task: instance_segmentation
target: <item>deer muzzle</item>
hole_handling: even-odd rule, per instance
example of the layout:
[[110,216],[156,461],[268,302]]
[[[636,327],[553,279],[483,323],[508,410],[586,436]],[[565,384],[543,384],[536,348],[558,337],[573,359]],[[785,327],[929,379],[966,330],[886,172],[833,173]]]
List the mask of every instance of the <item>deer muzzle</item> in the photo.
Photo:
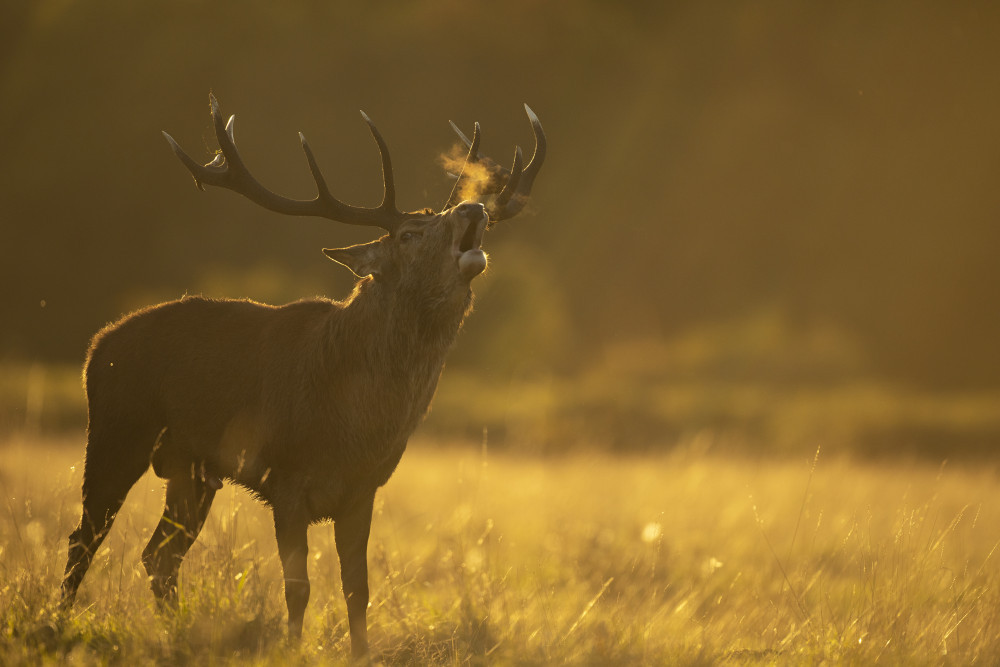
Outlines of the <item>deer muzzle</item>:
[[462,277],[467,280],[471,280],[484,271],[487,265],[487,257],[481,248],[482,239],[488,220],[488,216],[482,204],[465,202],[456,206],[455,211],[457,218],[454,231],[453,254],[456,258],[459,271]]

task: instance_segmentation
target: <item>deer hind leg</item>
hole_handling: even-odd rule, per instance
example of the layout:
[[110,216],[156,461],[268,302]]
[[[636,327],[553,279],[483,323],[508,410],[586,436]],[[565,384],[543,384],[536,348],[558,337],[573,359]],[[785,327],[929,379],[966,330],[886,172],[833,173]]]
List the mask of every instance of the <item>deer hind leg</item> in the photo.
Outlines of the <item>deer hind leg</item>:
[[163,514],[143,552],[142,561],[149,576],[153,593],[161,604],[172,604],[176,603],[178,571],[184,557],[196,539],[205,522],[216,492],[214,486],[206,481],[202,470],[197,465],[191,465],[185,474],[175,476],[167,481],[165,506]]
[[88,491],[85,487],[83,494],[83,509],[80,524],[70,535],[67,563],[62,584],[62,600],[61,604],[64,609],[72,606],[78,589],[92,562],[94,555],[108,533],[127,493],[127,488],[120,494],[108,493],[101,489],[92,489]]
[[82,489],[82,514],[79,526],[70,534],[68,555],[64,578],[62,584],[62,608],[69,608],[73,604],[79,587],[91,564],[97,550],[107,535],[130,489],[148,468],[148,454],[140,448],[129,449],[115,446],[132,444],[137,438],[129,437],[104,436],[99,429],[92,429],[88,441]]

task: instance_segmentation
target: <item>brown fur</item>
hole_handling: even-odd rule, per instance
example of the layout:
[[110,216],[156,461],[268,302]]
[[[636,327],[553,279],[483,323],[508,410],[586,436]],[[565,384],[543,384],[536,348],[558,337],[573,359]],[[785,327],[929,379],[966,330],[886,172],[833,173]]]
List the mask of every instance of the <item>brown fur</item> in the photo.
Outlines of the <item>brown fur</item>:
[[85,368],[89,418],[81,523],[72,535],[63,588],[63,603],[70,606],[95,552],[107,533],[129,489],[150,465],[167,481],[165,513],[142,555],[155,595],[167,603],[175,598],[180,562],[200,530],[223,477],[247,488],[272,507],[285,580],[290,636],[299,637],[308,596],[306,528],[313,522],[333,519],[355,656],[367,652],[365,611],[368,601],[366,550],[375,491],[391,477],[410,436],[428,408],[449,348],[471,306],[470,276],[463,277],[457,267],[456,246],[471,225],[477,225],[476,247],[486,220],[481,204],[462,204],[439,214],[412,221],[376,242],[326,253],[364,276],[346,301],[305,300],[278,307],[253,302],[189,297],[140,310],[101,330],[92,341]]

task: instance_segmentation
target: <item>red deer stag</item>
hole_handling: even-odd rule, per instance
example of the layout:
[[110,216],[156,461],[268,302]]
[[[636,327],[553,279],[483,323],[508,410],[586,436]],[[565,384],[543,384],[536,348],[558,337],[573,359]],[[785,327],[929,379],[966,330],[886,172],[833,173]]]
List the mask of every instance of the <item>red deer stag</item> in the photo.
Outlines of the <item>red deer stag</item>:
[[[307,526],[333,519],[354,656],[367,654],[366,612],[369,596],[366,555],[375,493],[392,475],[411,435],[429,406],[448,351],[472,303],[470,282],[485,269],[487,260],[480,246],[487,224],[513,217],[523,208],[545,156],[546,140],[538,119],[525,105],[537,144],[532,159],[524,168],[519,148],[509,171],[480,155],[478,123],[462,171],[442,212],[397,210],[389,150],[374,124],[364,116],[381,155],[384,191],[382,203],[373,209],[347,205],[331,195],[304,137],[299,137],[319,193],[313,200],[288,199],[266,189],[249,172],[234,143],[233,116],[225,123],[213,96],[210,109],[221,152],[204,167],[190,158],[168,134],[164,136],[198,184],[228,188],[275,212],[382,228],[389,233],[372,242],[323,252],[359,276],[351,296],[342,302],[315,298],[277,307],[247,301],[188,297],[142,309],[104,328],[92,340],[84,372],[89,418],[80,525],[71,535],[61,597],[67,609],[131,487],[150,466],[166,483],[165,509],[142,557],[156,598],[167,605],[176,601],[178,569],[201,529],[223,478],[243,486],[271,506],[283,573],[290,639],[300,637],[310,589],[307,574]],[[475,170],[486,174],[476,202],[459,201]]]

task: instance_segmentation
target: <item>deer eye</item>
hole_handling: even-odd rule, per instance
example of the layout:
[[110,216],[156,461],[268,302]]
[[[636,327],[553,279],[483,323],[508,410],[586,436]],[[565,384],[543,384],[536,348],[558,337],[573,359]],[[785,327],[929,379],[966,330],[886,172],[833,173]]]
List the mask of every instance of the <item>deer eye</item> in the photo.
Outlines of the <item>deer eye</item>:
[[417,239],[421,237],[423,233],[416,231],[407,231],[400,234],[399,238],[400,242],[406,243]]

